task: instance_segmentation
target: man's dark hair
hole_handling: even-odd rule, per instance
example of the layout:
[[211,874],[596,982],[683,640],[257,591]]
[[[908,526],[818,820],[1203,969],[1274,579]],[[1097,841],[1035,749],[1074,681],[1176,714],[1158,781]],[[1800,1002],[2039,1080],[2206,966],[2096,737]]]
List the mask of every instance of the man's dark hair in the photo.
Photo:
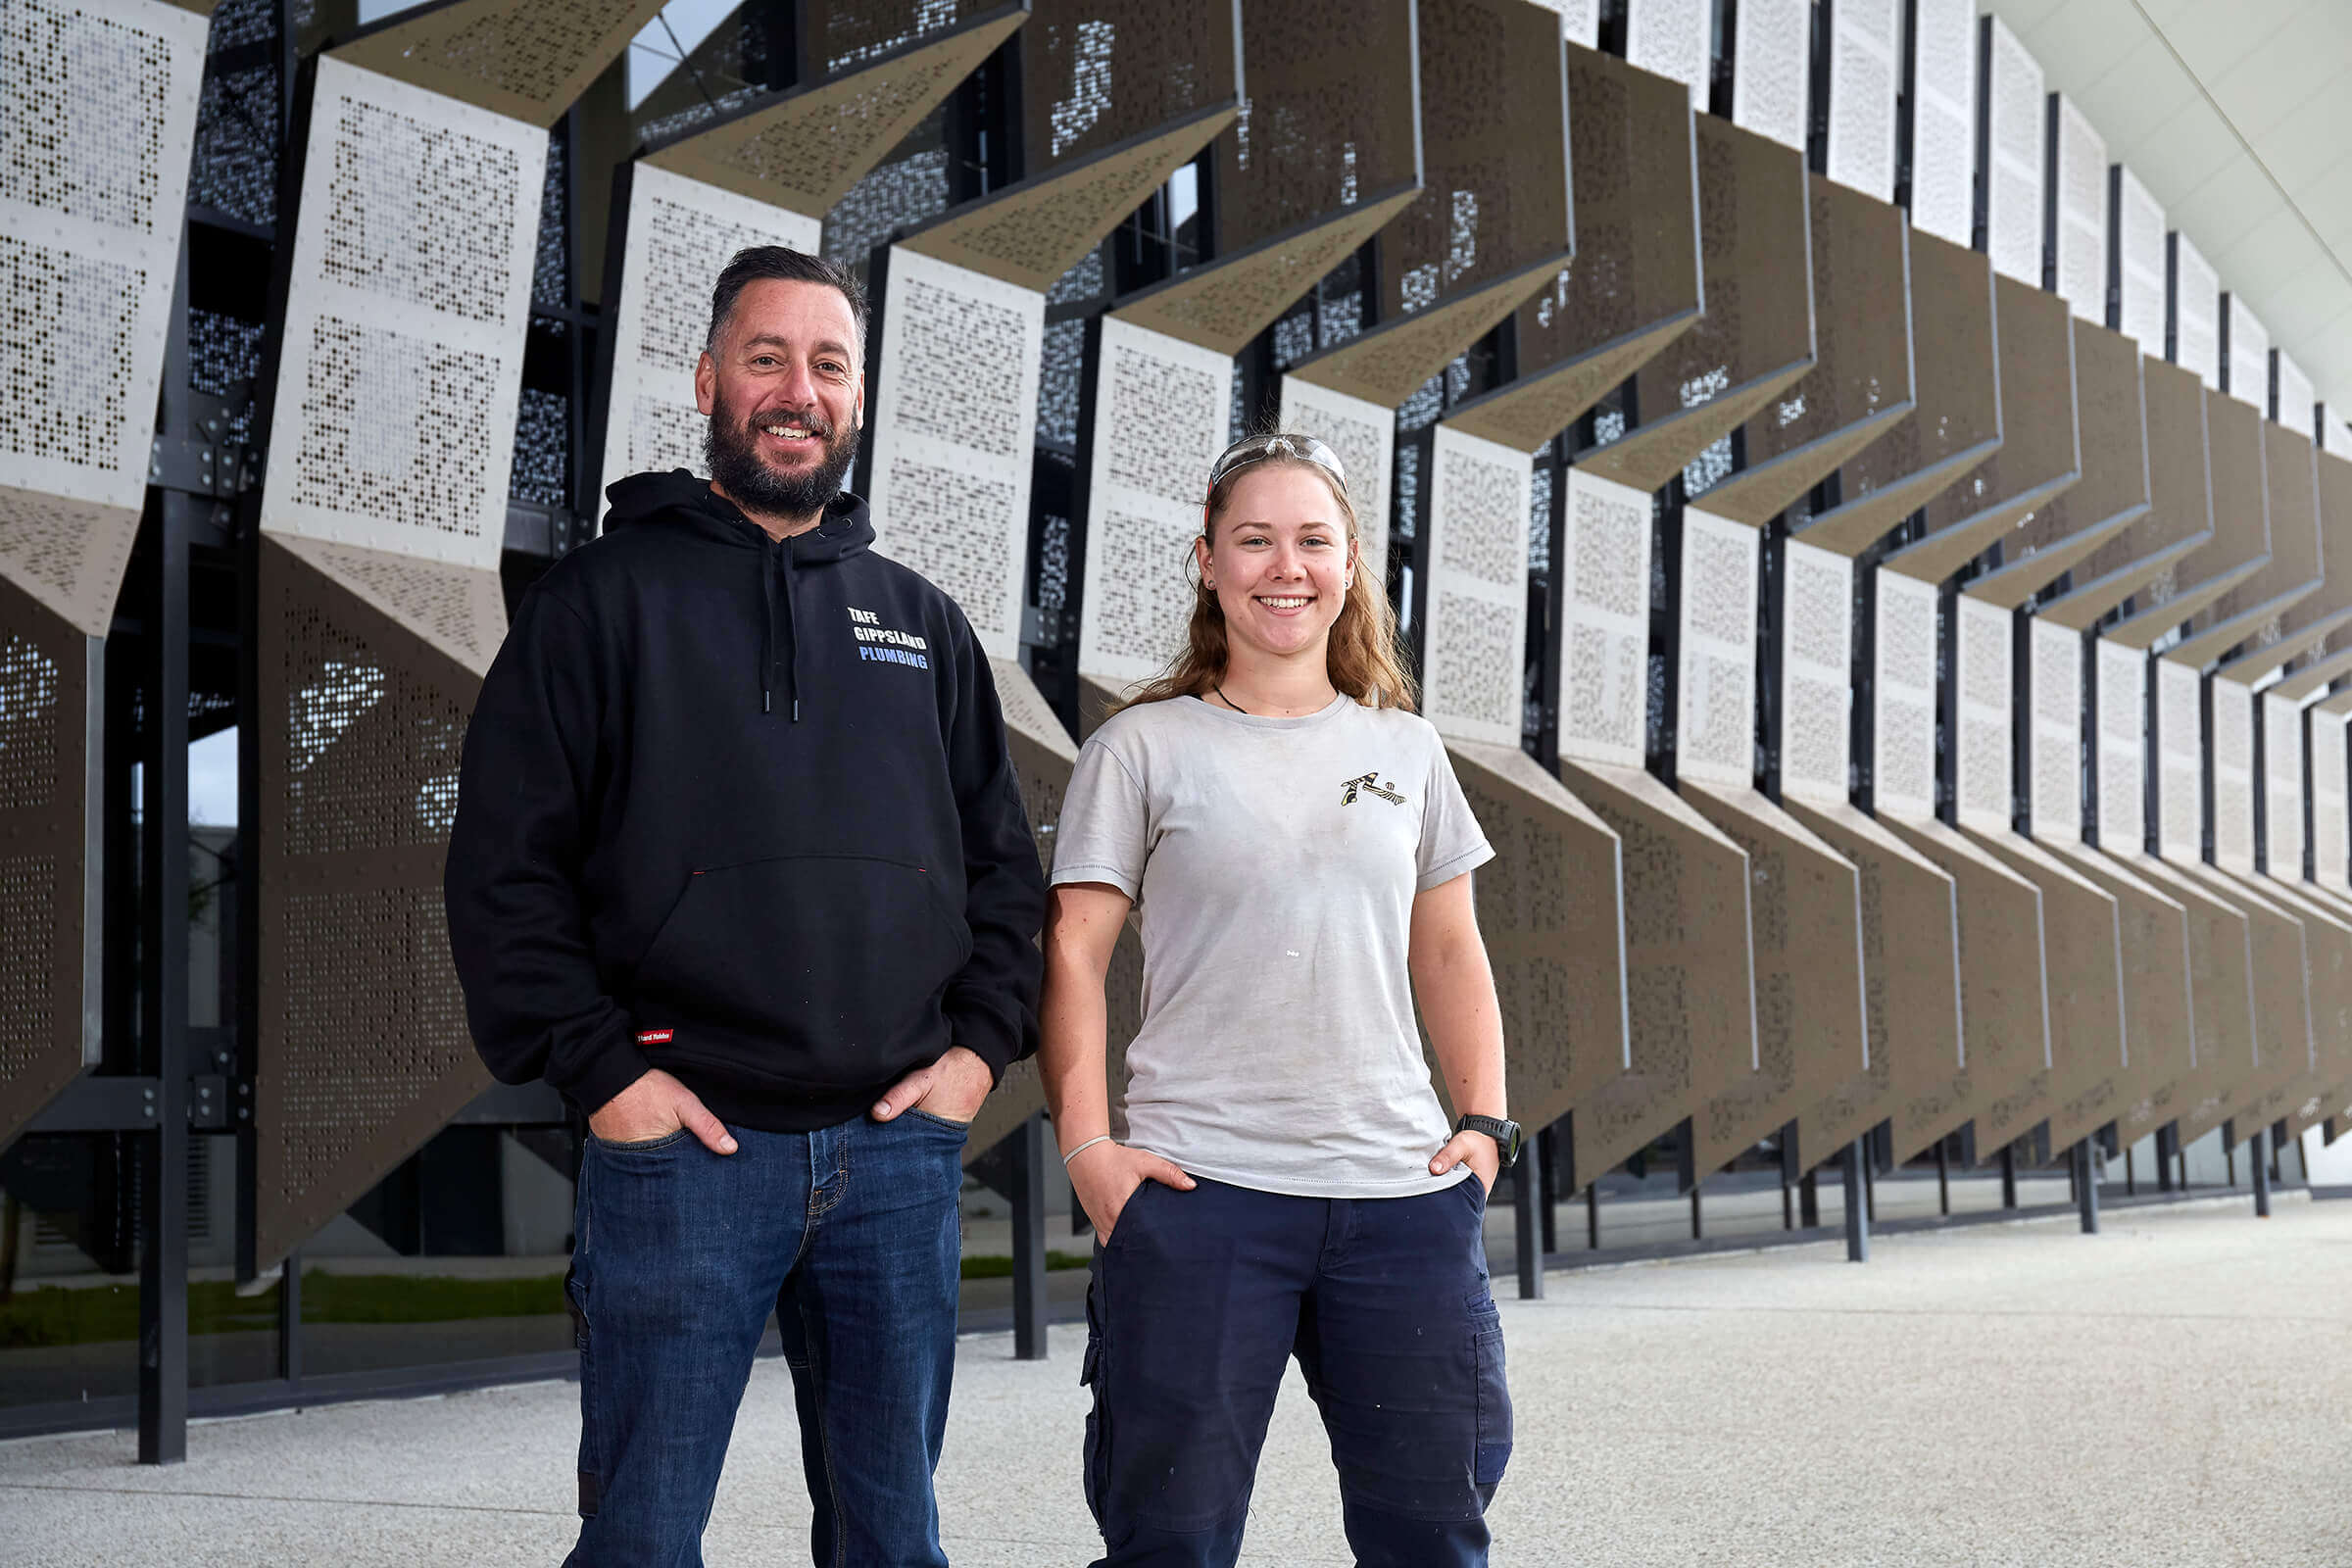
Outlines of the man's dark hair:
[[863,361],[868,309],[863,287],[853,273],[825,259],[781,246],[758,246],[738,251],[719,273],[714,287],[707,348],[714,351],[742,290],[754,281],[768,279],[812,282],[839,290],[849,305],[856,330],[856,353]]

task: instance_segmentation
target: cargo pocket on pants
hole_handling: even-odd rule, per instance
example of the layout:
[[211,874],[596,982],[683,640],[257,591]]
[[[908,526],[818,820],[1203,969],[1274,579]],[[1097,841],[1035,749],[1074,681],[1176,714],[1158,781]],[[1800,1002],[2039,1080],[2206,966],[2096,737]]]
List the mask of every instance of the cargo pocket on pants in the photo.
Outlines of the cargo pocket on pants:
[[1479,1316],[1473,1339],[1477,1394],[1473,1484],[1489,1493],[1501,1481],[1512,1450],[1512,1410],[1506,1383],[1503,1339],[1498,1313],[1492,1306]]

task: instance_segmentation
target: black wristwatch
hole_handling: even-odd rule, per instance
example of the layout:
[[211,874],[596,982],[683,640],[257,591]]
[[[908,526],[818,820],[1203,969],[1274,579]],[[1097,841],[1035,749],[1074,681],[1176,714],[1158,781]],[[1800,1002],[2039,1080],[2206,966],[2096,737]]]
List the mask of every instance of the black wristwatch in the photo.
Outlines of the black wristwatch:
[[1516,1164],[1523,1147],[1522,1130],[1516,1121],[1474,1114],[1465,1114],[1458,1119],[1454,1127],[1454,1132],[1473,1131],[1486,1134],[1495,1141],[1500,1151],[1502,1167],[1507,1168]]

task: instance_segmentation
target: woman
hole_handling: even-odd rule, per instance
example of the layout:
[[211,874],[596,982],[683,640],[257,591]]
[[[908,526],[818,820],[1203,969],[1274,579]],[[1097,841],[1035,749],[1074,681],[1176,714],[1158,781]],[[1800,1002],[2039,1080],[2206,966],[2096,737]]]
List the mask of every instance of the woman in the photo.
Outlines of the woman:
[[[1501,1024],[1466,873],[1491,857],[1433,727],[1413,713],[1386,596],[1364,567],[1340,461],[1312,437],[1273,434],[1237,442],[1211,467],[1188,645],[1167,673],[1102,725],[1082,750],[1059,821],[1042,1013],[1045,1086],[1070,1179],[1098,1234],[1084,1377],[1096,1390],[1086,1437],[1086,1491],[1114,1565],[1235,1562],[1258,1455],[1287,1357],[1296,1356],[1323,1415],[1340,1474],[1348,1540],[1361,1565],[1484,1564],[1489,1537],[1482,1519],[1511,1446],[1500,1328],[1487,1278],[1481,1226],[1487,1193],[1518,1130],[1505,1120]],[[1131,902],[1142,911],[1145,1013],[1116,1120],[1106,1093],[1104,973]],[[1453,1105],[1471,1116],[1449,1133],[1415,1029],[1415,997]]]

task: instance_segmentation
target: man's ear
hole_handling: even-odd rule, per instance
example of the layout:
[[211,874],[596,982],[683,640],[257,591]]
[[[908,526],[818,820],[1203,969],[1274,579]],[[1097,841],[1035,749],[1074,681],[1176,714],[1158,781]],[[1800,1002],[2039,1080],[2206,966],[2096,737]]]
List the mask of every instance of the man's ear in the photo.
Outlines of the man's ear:
[[864,399],[861,385],[857,394],[854,406],[853,422],[854,429],[862,430]]
[[717,368],[707,350],[700,355],[695,374],[695,386],[699,413],[707,416],[714,412]]

